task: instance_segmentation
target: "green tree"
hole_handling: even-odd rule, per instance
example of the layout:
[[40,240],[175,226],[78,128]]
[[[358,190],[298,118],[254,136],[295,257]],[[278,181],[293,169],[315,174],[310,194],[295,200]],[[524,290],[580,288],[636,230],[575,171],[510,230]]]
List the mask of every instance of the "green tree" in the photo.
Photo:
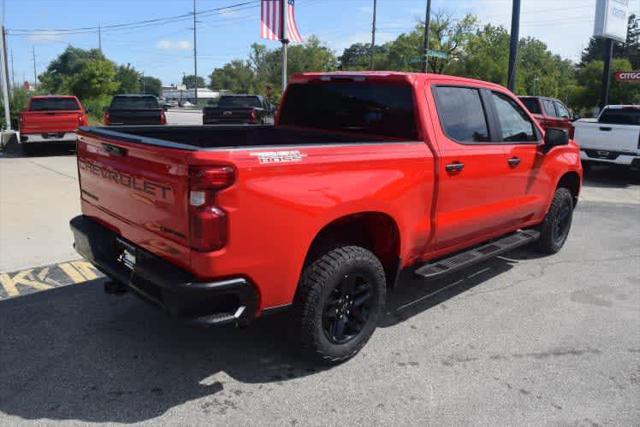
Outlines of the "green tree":
[[65,51],[50,63],[45,72],[39,75],[39,79],[43,90],[50,93],[66,93],[67,88],[65,81],[71,76],[79,72],[85,65],[88,61],[101,60],[106,59],[100,50],[96,49],[86,50],[69,46]]
[[[343,51],[342,55],[338,59],[340,70],[362,70],[369,69],[371,61],[371,43],[354,43]],[[383,63],[384,65],[388,54],[386,46],[375,45],[373,54],[374,56],[374,68],[381,68]]]
[[211,83],[210,88],[214,90],[227,90],[233,93],[247,93],[251,92],[254,86],[255,76],[253,71],[248,61],[234,60],[220,68],[214,69],[210,77]]
[[73,94],[82,99],[87,99],[113,95],[118,91],[120,84],[117,79],[117,75],[116,68],[112,62],[104,59],[87,61],[79,72],[64,78],[62,87],[64,92]]
[[119,84],[119,89],[117,90],[121,93],[126,93],[130,94],[139,93],[141,90],[141,74],[133,68],[129,63],[125,65],[121,65],[117,67],[117,74],[116,78]]
[[141,84],[144,93],[148,94],[152,94],[158,97],[162,95],[162,83],[160,79],[154,77],[148,76],[144,76],[141,80]]
[[465,76],[501,84],[506,85],[507,75],[510,35],[504,27],[487,24],[470,37],[465,48],[464,53],[456,64],[452,68],[453,74]]
[[203,77],[199,76],[198,75],[197,80],[196,80],[195,75],[185,75],[187,76],[183,76],[182,83],[184,85],[188,88],[186,89],[191,89],[195,87],[196,82],[197,82],[197,87],[199,88],[203,87],[202,88],[206,87],[205,81]]
[[[588,111],[598,105],[601,88],[601,82],[604,65],[603,61],[596,60],[589,63],[578,70],[577,75],[578,86],[573,93],[574,99],[573,104],[582,111]],[[609,104],[640,104],[640,85],[616,81],[612,73],[610,80]],[[631,71],[633,68],[631,62],[625,58],[615,58],[612,62],[612,69],[623,71]]]

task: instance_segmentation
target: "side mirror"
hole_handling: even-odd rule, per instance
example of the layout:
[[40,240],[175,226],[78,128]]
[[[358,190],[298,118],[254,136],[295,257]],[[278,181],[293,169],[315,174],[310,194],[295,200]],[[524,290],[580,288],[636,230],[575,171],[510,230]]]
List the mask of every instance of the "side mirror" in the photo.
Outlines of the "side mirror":
[[568,133],[564,130],[557,128],[547,128],[545,133],[544,140],[544,147],[545,151],[550,151],[553,147],[558,146],[567,145],[569,142],[569,138]]

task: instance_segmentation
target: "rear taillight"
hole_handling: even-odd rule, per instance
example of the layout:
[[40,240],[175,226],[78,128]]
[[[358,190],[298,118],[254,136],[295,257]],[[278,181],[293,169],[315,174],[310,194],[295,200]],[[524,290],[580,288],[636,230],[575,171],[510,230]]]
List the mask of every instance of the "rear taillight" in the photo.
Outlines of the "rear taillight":
[[78,125],[79,127],[88,125],[88,121],[86,116],[84,114],[80,114],[78,117]]
[[110,119],[108,110],[103,113],[103,124],[107,126],[110,124]]
[[166,116],[164,111],[161,111],[160,120],[160,124],[165,124],[167,123]]
[[255,109],[252,109],[249,116],[249,123],[256,124],[257,122],[257,114]]
[[233,167],[221,165],[210,167],[190,167],[189,172],[190,185],[189,200],[190,233],[189,237],[190,245],[193,249],[202,252],[207,252],[221,249],[226,245],[228,238],[228,224],[226,212],[215,205],[216,193],[232,185],[235,179],[235,172]]

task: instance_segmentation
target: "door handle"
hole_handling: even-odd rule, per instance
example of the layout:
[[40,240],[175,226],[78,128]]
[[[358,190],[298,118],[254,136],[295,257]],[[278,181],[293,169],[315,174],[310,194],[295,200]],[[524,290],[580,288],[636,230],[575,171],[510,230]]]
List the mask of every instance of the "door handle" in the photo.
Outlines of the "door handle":
[[456,161],[446,165],[445,168],[447,172],[459,172],[464,168],[464,164]]
[[514,156],[514,157],[511,158],[507,160],[509,166],[514,167],[518,166],[520,164],[521,160],[520,158]]
[[604,131],[610,131],[613,129],[610,127],[599,127],[599,130]]

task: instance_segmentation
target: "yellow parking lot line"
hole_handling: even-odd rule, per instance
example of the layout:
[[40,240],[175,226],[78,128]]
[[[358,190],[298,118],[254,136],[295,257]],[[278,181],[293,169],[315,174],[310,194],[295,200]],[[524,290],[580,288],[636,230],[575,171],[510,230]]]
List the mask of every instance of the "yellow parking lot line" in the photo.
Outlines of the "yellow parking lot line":
[[70,263],[63,263],[58,265],[63,272],[75,283],[80,283],[85,281],[85,279],[81,273]]
[[19,272],[12,277],[8,274],[4,273],[0,274],[0,283],[6,292],[8,296],[16,296],[20,295],[17,285],[27,286],[39,290],[44,290],[52,288],[52,286],[42,282],[34,280],[29,278],[33,269],[27,269]]
[[96,279],[97,275],[93,266],[89,263],[85,261],[71,261],[71,262],[59,264],[58,267],[75,283],[79,283],[87,281]]

